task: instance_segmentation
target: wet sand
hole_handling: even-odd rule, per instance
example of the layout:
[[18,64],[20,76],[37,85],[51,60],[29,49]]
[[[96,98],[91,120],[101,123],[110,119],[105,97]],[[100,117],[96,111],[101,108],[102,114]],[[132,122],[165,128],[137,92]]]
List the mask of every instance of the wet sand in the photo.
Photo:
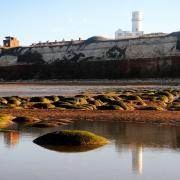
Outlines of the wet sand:
[[124,85],[112,84],[105,84],[91,85],[93,84],[85,85],[72,84],[70,83],[65,85],[59,84],[55,85],[49,84],[0,84],[0,96],[41,96],[56,95],[60,95],[71,96],[79,94],[99,94],[109,92],[115,92],[120,90],[137,89],[157,89],[155,90],[164,89],[169,89],[167,88],[176,89],[180,89],[180,85],[172,85],[174,86],[166,85],[147,85],[137,84],[139,83],[132,85],[128,84]]
[[115,85],[130,86],[128,85],[139,86],[137,85],[143,86],[154,85],[165,86],[163,85],[170,86],[179,86],[180,82],[180,78],[176,77],[178,78],[147,78],[135,79],[137,78],[130,79],[132,78],[126,79],[128,78],[124,79],[75,79],[59,80],[55,79],[49,80],[38,80],[34,79],[30,80],[25,80],[7,81],[0,81],[0,85],[18,85],[22,86],[37,85],[46,85],[44,86],[51,85],[66,85],[71,86],[78,85],[96,85],[94,86],[100,85],[104,85],[108,86]]
[[99,121],[115,121],[124,122],[143,123],[153,124],[166,125],[174,125],[179,126],[180,124],[180,111],[130,111],[108,110],[96,110],[92,111],[88,110],[69,110],[47,109],[20,109],[22,110],[16,109],[0,109],[0,114],[10,114],[14,116],[30,116],[37,117],[43,120],[44,119],[52,119],[52,121],[56,121],[56,120],[64,118],[68,118],[74,120],[78,120]]

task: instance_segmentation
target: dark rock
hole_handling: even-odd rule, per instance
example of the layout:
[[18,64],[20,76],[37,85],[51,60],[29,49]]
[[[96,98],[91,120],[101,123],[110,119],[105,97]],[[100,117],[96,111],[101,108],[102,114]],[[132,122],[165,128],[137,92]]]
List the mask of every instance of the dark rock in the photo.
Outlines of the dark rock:
[[33,123],[41,120],[37,119],[39,118],[30,117],[20,116],[15,118],[14,117],[13,122],[20,123]]
[[59,131],[47,134],[38,138],[33,141],[34,142],[37,144],[42,145],[56,145],[69,146],[73,146],[90,145],[102,145],[108,143],[108,141],[106,138],[99,136],[96,135],[90,132],[85,131],[73,130],[62,130],[64,131]]

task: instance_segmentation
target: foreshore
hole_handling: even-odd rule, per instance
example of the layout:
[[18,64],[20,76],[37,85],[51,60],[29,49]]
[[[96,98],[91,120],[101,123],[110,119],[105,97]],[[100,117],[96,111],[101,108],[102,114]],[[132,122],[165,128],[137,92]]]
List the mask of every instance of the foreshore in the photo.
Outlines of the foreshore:
[[[16,85],[13,89],[11,86],[11,92],[8,92],[8,87],[2,88],[1,90],[3,95],[0,98],[0,114],[6,114],[16,117],[23,117],[27,120],[27,118],[31,117],[28,121],[32,123],[36,126],[52,126],[61,125],[67,122],[70,122],[78,120],[99,121],[106,121],[110,122],[114,121],[125,122],[141,123],[165,125],[173,125],[180,126],[180,88],[174,87],[166,88],[164,85],[162,88],[159,86],[151,88],[129,88],[121,87],[103,86],[92,88],[92,86],[88,87],[70,86],[64,86],[60,87],[51,86],[48,88],[43,86],[38,89],[34,87],[22,88],[18,89]],[[7,94],[15,91],[17,92],[12,96]],[[37,90],[39,91],[40,96],[33,96],[32,91],[34,91],[34,95],[38,95]],[[45,95],[47,90],[47,94],[51,93],[55,95],[46,95],[42,96],[42,92]],[[36,123],[34,123],[32,118],[37,118]],[[21,96],[16,96],[16,93],[21,94]],[[67,91],[69,95],[64,95]],[[27,95],[29,96],[22,96]]]
[[13,116],[31,116],[36,117],[42,120],[52,120],[52,122],[58,121],[60,119],[70,119],[73,121],[79,120],[96,121],[106,121],[110,122],[115,121],[121,122],[142,123],[151,124],[164,125],[168,125],[179,126],[180,124],[180,111],[153,111],[148,110],[140,111],[136,110],[134,111],[130,111],[108,110],[93,110],[95,111],[87,110],[69,110],[47,109],[20,109],[22,110],[16,109],[0,109],[0,114],[9,114]]
[[135,87],[140,86],[179,86],[180,82],[180,78],[150,78],[138,79],[134,78],[134,79],[91,79],[79,79],[75,80],[73,79],[56,80],[58,79],[46,80],[35,80],[37,79],[30,80],[26,80],[6,81],[0,80],[0,85],[17,85],[21,86],[38,85],[66,85],[70,86],[77,85],[89,85],[93,86],[93,85],[97,86],[100,85],[104,85],[108,86],[114,85],[119,86],[117,85],[124,86],[131,86],[131,85]]

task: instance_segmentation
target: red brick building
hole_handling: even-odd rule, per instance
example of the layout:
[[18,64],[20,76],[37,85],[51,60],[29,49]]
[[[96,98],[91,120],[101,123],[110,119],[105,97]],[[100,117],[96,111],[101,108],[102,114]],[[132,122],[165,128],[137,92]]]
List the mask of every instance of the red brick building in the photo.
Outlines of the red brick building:
[[9,36],[10,37],[5,37],[5,40],[3,42],[3,46],[9,48],[18,47],[20,43],[19,44],[19,39],[18,41],[15,37],[11,37]]

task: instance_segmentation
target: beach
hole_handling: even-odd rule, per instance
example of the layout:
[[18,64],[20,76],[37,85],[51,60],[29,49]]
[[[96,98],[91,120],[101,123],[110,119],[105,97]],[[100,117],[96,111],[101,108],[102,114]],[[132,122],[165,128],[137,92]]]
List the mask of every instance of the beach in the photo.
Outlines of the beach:
[[55,122],[61,119],[69,119],[73,121],[81,120],[94,121],[110,121],[108,122],[117,121],[121,122],[142,123],[150,124],[165,125],[174,125],[179,126],[180,124],[180,111],[130,111],[108,110],[97,110],[93,111],[89,110],[69,110],[47,109],[20,109],[22,110],[16,109],[0,109],[0,114],[10,114],[14,116],[31,116],[36,117],[44,121],[49,120],[47,121],[52,120],[50,121]]

